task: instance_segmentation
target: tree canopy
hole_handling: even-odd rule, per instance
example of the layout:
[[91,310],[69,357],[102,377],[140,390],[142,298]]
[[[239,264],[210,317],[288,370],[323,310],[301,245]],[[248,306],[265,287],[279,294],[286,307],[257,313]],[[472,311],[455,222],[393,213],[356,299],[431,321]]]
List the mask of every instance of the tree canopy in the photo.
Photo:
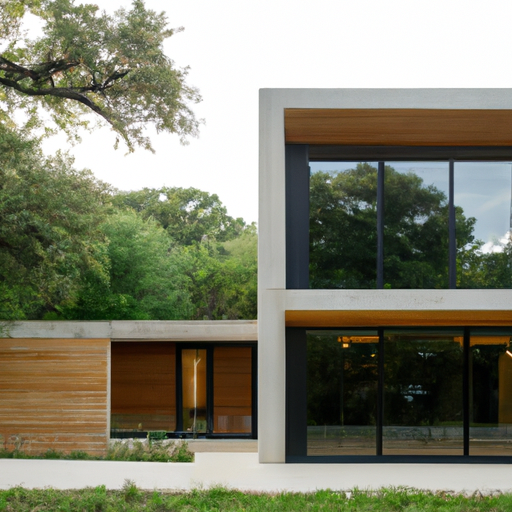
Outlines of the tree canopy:
[[[44,120],[43,110],[49,114],[57,127],[66,131],[71,138],[76,137],[76,128],[88,126],[88,114],[93,112],[109,124],[126,143],[131,152],[138,146],[153,150],[145,129],[151,126],[158,132],[177,133],[182,141],[197,134],[199,123],[189,106],[201,100],[198,90],[186,83],[188,68],[179,68],[163,51],[163,42],[181,29],[169,29],[165,14],[146,9],[143,0],[134,0],[130,9],[121,8],[111,15],[92,4],[76,4],[71,0],[3,0],[0,12],[0,69],[0,103],[4,109],[0,114],[4,119],[11,118],[16,111],[24,110],[30,127],[40,125]],[[35,16],[42,24],[42,34],[31,39],[22,33],[23,20],[30,15]]]
[[[232,219],[217,196],[197,189],[149,189],[128,194],[119,192],[94,178],[90,172],[75,170],[72,159],[63,154],[47,158],[41,150],[40,141],[28,138],[0,123],[0,319],[78,319],[82,320],[119,319],[239,319],[256,317],[257,235],[253,225],[246,226],[242,219]],[[135,198],[147,197],[156,199],[152,207],[142,208]]]
[[43,155],[37,141],[24,139],[0,124],[0,314],[2,318],[36,318],[78,294],[82,274],[94,275],[96,280],[103,281],[109,277],[105,270],[104,236],[99,226],[107,214],[111,190],[109,186],[94,179],[90,172],[73,170],[71,159],[62,154],[50,158]]

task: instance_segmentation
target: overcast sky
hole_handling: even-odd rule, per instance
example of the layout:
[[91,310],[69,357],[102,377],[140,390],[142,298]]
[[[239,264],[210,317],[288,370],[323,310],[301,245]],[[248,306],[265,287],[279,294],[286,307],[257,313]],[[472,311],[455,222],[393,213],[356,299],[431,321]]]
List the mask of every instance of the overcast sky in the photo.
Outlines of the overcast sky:
[[[186,30],[170,38],[165,49],[179,67],[190,66],[188,82],[200,89],[204,101],[194,108],[198,118],[206,118],[199,139],[191,139],[189,146],[181,146],[176,136],[162,135],[153,137],[156,155],[140,150],[129,156],[113,149],[115,135],[106,128],[84,137],[83,143],[72,150],[78,167],[88,167],[100,178],[123,190],[165,186],[194,187],[218,194],[231,216],[242,217],[248,222],[257,221],[258,125],[258,89],[266,87],[337,87],[341,88],[418,87],[512,87],[510,18],[512,5],[502,1],[398,0],[307,0],[180,0],[146,0],[146,6],[158,11],[167,11],[170,27],[184,26]],[[109,10],[129,5],[129,0],[100,0],[97,4]],[[54,141],[50,148],[63,143]]]

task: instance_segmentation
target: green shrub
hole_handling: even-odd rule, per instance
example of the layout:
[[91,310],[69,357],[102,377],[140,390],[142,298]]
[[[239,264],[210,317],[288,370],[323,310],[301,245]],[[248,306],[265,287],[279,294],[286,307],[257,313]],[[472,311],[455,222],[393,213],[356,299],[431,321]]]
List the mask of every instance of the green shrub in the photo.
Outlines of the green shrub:
[[4,449],[0,449],[0,458],[35,459],[43,459],[88,460],[134,461],[167,462],[193,462],[193,453],[189,451],[187,443],[183,441],[164,443],[159,440],[150,444],[135,440],[132,445],[118,441],[112,444],[109,448],[105,457],[99,457],[91,455],[84,451],[73,451],[68,454],[51,449],[41,454],[32,455],[17,449],[11,451]]

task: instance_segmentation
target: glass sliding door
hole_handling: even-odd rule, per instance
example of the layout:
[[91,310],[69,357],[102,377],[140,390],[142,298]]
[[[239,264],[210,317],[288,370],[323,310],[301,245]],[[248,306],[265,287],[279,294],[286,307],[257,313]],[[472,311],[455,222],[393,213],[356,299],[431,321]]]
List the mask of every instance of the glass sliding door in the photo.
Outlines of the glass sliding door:
[[183,430],[194,434],[201,433],[205,433],[207,429],[207,404],[206,381],[207,359],[207,349],[183,349],[181,353],[182,361],[182,382],[183,404]]
[[463,455],[463,329],[459,331],[447,331],[441,332],[413,330],[384,330],[384,360],[383,455]]
[[390,462],[426,460],[422,457],[435,456],[450,462],[478,461],[492,463],[498,456],[500,461],[512,463],[512,327],[381,327],[377,329],[352,328],[327,329],[287,328],[286,398],[287,402],[287,462],[306,462],[309,457],[320,462],[329,457],[339,458],[339,462],[354,462],[354,456],[361,456],[362,463],[388,456]]
[[470,337],[470,372],[469,385],[470,402],[469,455],[512,455],[512,353],[510,345],[512,340],[512,332],[508,331],[497,332],[472,330]]
[[338,330],[336,331],[307,331],[307,455],[376,455],[377,423],[378,351],[378,331],[358,331]]

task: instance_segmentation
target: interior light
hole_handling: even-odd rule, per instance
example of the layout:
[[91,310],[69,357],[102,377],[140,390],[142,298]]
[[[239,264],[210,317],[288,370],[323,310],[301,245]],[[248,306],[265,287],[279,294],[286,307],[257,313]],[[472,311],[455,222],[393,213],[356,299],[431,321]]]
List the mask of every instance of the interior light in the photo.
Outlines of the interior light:
[[511,352],[508,350],[506,350],[506,354],[510,357],[512,358],[512,352]]
[[346,349],[350,348],[352,342],[350,338],[345,336],[338,336],[337,341],[340,343],[342,343],[342,348]]

